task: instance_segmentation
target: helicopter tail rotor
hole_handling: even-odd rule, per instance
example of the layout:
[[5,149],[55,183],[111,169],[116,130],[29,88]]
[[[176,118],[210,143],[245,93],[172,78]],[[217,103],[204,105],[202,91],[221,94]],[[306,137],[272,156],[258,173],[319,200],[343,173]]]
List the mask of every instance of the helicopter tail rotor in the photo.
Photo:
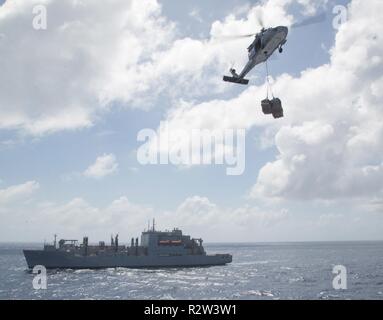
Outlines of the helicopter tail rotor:
[[230,73],[231,73],[233,77],[238,78],[239,78],[239,76],[234,68],[232,68],[230,69]]

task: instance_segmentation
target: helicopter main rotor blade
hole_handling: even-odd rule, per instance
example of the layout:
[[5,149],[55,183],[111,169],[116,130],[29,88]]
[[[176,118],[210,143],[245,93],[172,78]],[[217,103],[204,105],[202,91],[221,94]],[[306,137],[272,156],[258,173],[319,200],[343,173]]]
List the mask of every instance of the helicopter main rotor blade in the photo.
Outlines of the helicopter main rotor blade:
[[306,26],[310,25],[324,22],[326,20],[327,16],[325,12],[323,12],[319,14],[301,21],[293,24],[292,26],[291,24],[291,28],[297,28]]
[[242,39],[254,36],[256,35],[254,32],[253,34],[237,35],[226,35],[215,37],[214,39],[218,40],[225,41],[235,40]]
[[258,24],[262,27],[260,28],[264,28],[264,22],[263,15],[263,11],[258,11],[258,13],[256,15],[257,20]]

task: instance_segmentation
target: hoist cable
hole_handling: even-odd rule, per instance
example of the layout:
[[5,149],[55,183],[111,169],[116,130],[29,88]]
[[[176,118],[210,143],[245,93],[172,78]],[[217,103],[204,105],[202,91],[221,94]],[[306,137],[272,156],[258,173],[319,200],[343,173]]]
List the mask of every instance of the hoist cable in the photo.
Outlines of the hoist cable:
[[268,61],[266,59],[266,64],[265,62],[266,68],[266,73],[267,89],[267,100],[269,96],[269,90],[271,94],[274,99],[274,95],[272,90],[272,86],[270,82],[269,75]]

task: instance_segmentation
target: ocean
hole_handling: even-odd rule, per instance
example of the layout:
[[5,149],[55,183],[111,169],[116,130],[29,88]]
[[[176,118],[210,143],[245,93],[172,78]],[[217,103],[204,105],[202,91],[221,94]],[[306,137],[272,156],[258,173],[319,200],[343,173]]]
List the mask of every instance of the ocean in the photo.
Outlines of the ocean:
[[[262,243],[240,244],[205,244],[205,248],[208,253],[229,253],[233,255],[233,261],[230,265],[200,268],[136,269],[115,268],[96,270],[48,270],[47,290],[34,290],[32,284],[33,274],[28,271],[22,252],[22,248],[41,248],[43,245],[29,244],[0,244],[0,299],[247,299],[383,299],[383,242],[315,242],[311,243]],[[347,271],[347,290],[337,290],[333,289],[333,280],[335,276],[332,272],[335,265],[343,265]]]

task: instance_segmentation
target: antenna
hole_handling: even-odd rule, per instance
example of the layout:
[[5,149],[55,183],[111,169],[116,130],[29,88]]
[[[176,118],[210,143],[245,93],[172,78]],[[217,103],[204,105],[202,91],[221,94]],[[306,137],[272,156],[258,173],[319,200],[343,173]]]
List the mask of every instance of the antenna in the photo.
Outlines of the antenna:
[[56,249],[57,238],[57,234],[54,234],[54,246]]
[[153,223],[152,227],[153,229],[153,233],[155,230],[155,220],[153,217]]

